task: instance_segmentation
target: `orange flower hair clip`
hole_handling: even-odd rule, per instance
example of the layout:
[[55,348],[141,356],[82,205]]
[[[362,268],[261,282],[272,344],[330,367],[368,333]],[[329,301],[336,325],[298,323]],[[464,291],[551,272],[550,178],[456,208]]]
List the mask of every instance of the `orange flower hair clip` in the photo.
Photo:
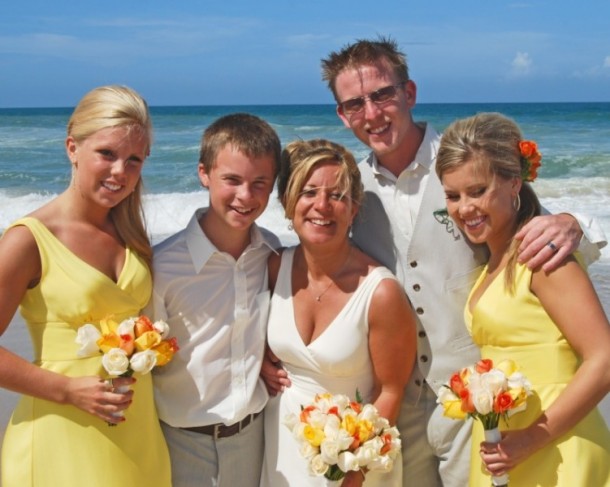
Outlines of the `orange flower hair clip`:
[[538,169],[541,165],[541,159],[542,157],[538,149],[536,142],[527,140],[523,140],[519,142],[519,149],[521,156],[521,177],[523,181],[532,182],[537,178],[537,173]]

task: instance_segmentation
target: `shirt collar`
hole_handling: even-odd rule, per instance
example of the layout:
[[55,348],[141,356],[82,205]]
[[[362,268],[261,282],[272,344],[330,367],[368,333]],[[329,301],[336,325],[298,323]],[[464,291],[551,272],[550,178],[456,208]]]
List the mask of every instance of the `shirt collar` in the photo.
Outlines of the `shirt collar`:
[[[427,172],[430,171],[433,161],[435,160],[438,148],[438,134],[434,128],[429,124],[425,122],[419,122],[416,124],[425,130],[423,140],[419,147],[414,160],[403,171],[415,170],[419,167],[425,168]],[[386,178],[396,180],[397,178],[389,171],[379,164],[379,161],[372,151],[369,158],[373,172],[376,176],[380,175]]]
[[[194,213],[186,227],[185,236],[185,241],[193,263],[196,272],[200,272],[214,253],[220,252],[208,238],[201,228],[199,221],[202,216],[207,212],[209,208],[199,208]],[[255,222],[250,229],[250,243],[245,252],[251,249],[255,249],[266,246],[275,252],[274,246],[263,234]]]

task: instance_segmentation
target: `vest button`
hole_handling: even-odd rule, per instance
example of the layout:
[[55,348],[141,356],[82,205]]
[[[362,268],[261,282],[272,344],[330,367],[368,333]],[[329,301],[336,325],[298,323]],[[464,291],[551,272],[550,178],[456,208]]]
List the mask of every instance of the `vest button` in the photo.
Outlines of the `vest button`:
[[420,361],[425,363],[426,362],[428,361],[428,357],[425,355],[421,355],[420,357]]
[[410,261],[410,266],[414,268],[417,267],[418,264],[417,261],[412,261],[411,263]]
[[419,315],[423,315],[424,313],[424,312],[423,308],[419,307],[417,308],[416,309],[416,313]]
[[421,338],[426,337],[426,332],[424,330],[420,330],[418,333],[418,336],[421,337]]
[[416,291],[420,291],[421,288],[419,284],[415,284],[414,286],[413,284],[413,289]]

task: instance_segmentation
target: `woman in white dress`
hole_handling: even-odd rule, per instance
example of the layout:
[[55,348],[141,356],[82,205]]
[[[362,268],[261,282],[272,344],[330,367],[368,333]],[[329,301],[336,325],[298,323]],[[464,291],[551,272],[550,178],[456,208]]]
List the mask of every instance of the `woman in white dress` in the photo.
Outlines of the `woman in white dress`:
[[349,472],[342,481],[332,482],[321,476],[310,476],[306,460],[301,457],[298,443],[282,421],[288,413],[300,413],[301,407],[311,403],[317,393],[344,394],[354,399],[357,390],[365,403],[373,403],[381,414],[393,424],[398,415],[404,388],[414,364],[416,343],[414,315],[403,289],[390,271],[352,245],[349,239],[349,230],[360,204],[363,192],[358,167],[353,157],[343,146],[322,140],[292,142],[284,151],[278,186],[279,197],[301,244],[271,256],[269,264],[270,286],[273,292],[268,329],[268,342],[272,354],[287,372],[292,385],[270,401],[265,411],[265,457],[261,483],[263,487],[340,485],[344,486],[400,486],[402,476],[400,459],[395,460],[393,471],[384,474],[375,472]]

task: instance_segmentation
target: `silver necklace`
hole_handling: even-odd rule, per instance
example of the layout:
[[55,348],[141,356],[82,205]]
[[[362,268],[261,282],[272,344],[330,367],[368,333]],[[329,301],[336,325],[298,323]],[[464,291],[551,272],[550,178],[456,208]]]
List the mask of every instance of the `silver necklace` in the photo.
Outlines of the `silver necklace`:
[[313,291],[309,289],[309,284],[307,288],[314,298],[317,303],[321,302],[321,298],[330,288],[333,284],[336,277],[343,271],[347,264],[350,258],[352,250],[352,246],[350,244],[350,249],[347,256],[345,260],[341,266],[336,273],[331,276],[329,284],[326,287],[320,294],[316,295]]

